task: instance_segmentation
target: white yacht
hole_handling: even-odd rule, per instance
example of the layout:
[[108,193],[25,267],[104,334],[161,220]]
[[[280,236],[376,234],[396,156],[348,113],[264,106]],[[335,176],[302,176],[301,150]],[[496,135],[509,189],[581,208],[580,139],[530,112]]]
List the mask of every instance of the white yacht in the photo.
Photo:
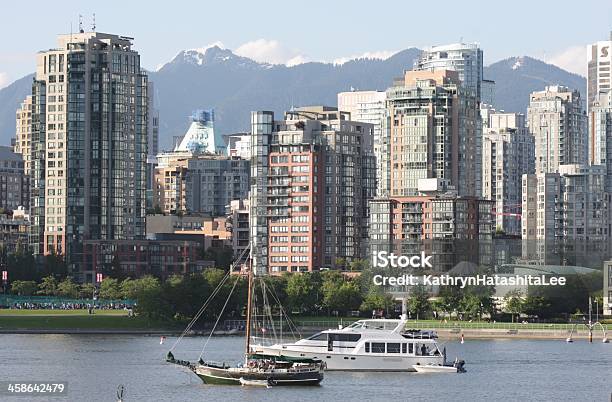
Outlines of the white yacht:
[[320,332],[308,338],[292,343],[273,344],[268,346],[261,344],[252,344],[251,349],[253,353],[315,359],[325,362],[328,370],[365,371],[415,371],[414,365],[446,365],[446,351],[440,350],[436,341],[437,336],[434,331],[412,330],[405,330],[406,320],[402,319],[371,319],[361,320],[341,329],[331,329]]

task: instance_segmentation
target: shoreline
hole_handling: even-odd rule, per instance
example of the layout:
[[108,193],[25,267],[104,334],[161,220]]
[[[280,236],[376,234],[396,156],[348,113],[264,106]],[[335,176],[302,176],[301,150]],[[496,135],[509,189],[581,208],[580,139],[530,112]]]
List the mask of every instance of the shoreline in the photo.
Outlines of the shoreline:
[[[466,329],[462,330],[448,329],[435,329],[440,340],[460,340],[462,334],[466,341],[473,339],[486,339],[523,340],[527,339],[540,340],[564,340],[570,336],[570,331],[530,330],[478,329]],[[154,336],[180,336],[182,331],[175,330],[153,329],[77,329],[4,329],[0,328],[0,334],[33,335],[48,335],[52,334],[73,335],[131,335]],[[573,339],[588,339],[588,331],[582,329],[571,334]],[[323,330],[310,327],[299,328],[303,335],[311,334]],[[226,333],[213,333],[214,337],[227,336],[244,336],[244,332]],[[600,331],[593,331],[593,341],[601,342],[604,334]],[[186,336],[190,337],[201,336],[208,336],[208,331],[197,331]]]

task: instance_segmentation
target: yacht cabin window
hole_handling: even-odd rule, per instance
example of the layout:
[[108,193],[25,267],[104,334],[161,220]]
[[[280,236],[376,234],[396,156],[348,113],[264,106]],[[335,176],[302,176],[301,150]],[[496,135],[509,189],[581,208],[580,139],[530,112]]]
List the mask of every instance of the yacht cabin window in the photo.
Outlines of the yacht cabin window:
[[385,353],[385,343],[373,343],[375,342],[371,343],[371,349],[372,353]]
[[387,353],[400,353],[400,343],[387,343]]
[[364,346],[365,353],[382,353],[401,354],[414,354],[414,343],[376,343],[366,342]]

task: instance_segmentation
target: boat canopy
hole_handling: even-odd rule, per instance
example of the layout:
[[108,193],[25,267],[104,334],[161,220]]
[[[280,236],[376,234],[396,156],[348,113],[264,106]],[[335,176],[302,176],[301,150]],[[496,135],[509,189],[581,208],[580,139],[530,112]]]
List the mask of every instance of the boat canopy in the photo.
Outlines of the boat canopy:
[[254,354],[250,354],[250,359],[259,360],[272,360],[276,362],[299,363],[318,363],[322,360],[308,358],[294,357],[283,355]]
[[351,330],[375,330],[392,331],[404,328],[405,322],[404,320],[378,319],[373,319],[371,320],[360,320],[352,324],[345,328]]

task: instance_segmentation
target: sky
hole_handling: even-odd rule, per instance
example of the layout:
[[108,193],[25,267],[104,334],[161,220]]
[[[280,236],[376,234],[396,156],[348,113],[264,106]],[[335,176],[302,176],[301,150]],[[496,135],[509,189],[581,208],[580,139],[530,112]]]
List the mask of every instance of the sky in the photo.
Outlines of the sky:
[[297,2],[276,0],[190,1],[87,1],[58,0],[50,2],[6,2],[0,6],[0,82],[0,88],[33,71],[36,51],[56,47],[56,34],[78,30],[79,15],[83,15],[84,29],[90,30],[94,12],[98,31],[134,37],[134,45],[141,55],[141,64],[148,69],[155,69],[169,61],[181,50],[206,47],[215,44],[259,61],[292,65],[308,61],[342,62],[360,56],[385,58],[400,50],[412,47],[424,47],[462,41],[479,43],[484,52],[486,65],[511,56],[532,56],[582,75],[586,74],[586,45],[601,40],[607,40],[612,30],[612,1],[520,0],[499,2],[470,0],[425,2],[394,0],[312,0]]

